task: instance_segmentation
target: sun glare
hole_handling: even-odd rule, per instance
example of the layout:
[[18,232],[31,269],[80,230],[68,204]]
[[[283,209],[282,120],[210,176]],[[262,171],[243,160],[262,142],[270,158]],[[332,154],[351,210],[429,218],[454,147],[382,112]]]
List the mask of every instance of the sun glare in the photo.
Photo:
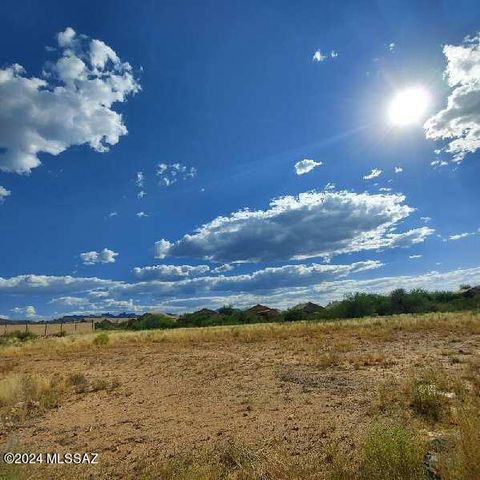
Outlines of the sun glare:
[[428,91],[422,87],[414,87],[398,92],[391,102],[388,113],[389,113],[389,118],[392,123],[401,126],[416,123],[423,119],[428,106],[430,102],[430,95]]

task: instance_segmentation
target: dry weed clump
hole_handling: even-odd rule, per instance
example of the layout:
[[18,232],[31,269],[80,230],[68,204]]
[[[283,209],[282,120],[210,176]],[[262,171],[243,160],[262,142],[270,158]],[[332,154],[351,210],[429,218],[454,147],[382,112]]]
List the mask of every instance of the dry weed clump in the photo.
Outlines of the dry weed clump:
[[447,443],[447,449],[439,459],[439,466],[440,478],[443,480],[480,480],[480,399],[474,399],[458,410],[456,418],[457,426],[456,430]]
[[33,412],[43,411],[48,409],[57,407],[62,393],[65,389],[65,384],[62,378],[57,376],[46,378],[38,375],[18,374],[9,374],[0,381],[0,417],[6,424],[13,424],[18,421],[21,421]]
[[87,378],[84,373],[78,372],[70,374],[67,380],[69,385],[72,386],[75,392],[78,393],[96,392],[105,390],[106,391],[111,391],[119,387],[120,383],[118,379],[109,380],[105,378],[95,378],[90,381]]

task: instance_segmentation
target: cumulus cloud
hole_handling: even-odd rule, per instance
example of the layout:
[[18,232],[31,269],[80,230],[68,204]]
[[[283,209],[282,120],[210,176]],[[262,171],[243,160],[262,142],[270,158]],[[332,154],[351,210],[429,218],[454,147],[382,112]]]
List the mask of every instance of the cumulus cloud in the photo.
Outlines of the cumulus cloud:
[[99,252],[95,251],[85,252],[80,254],[80,257],[84,265],[92,265],[100,263],[104,264],[107,263],[113,263],[117,260],[115,258],[119,254],[107,248],[105,248]]
[[410,254],[409,259],[418,259],[422,257],[422,255],[420,254],[413,254],[415,255],[411,255]]
[[144,218],[148,217],[148,214],[146,212],[142,211],[138,212],[137,211],[136,216],[139,218]]
[[40,294],[63,294],[75,292],[84,292],[102,288],[107,288],[122,283],[93,277],[54,276],[29,274],[6,278],[0,277],[0,293],[6,294],[17,295],[27,294],[31,295]]
[[0,203],[2,203],[4,199],[8,196],[10,196],[11,192],[2,186],[0,186]]
[[370,173],[364,176],[363,177],[364,180],[368,180],[379,177],[382,173],[382,170],[375,168],[376,169],[372,169]]
[[447,100],[447,106],[427,120],[424,126],[427,138],[447,141],[445,151],[451,154],[454,162],[462,162],[467,154],[477,151],[480,147],[480,35],[473,37],[467,37],[461,45],[444,45],[443,52],[447,60],[445,76],[452,90]]
[[320,49],[317,49],[314,53],[312,59],[312,61],[317,62],[322,62],[330,58],[337,58],[338,56],[338,52],[334,50],[330,50],[330,54],[323,54]]
[[322,165],[322,162],[318,162],[314,160],[310,159],[304,159],[304,160],[297,162],[294,167],[297,175],[303,175],[313,170],[314,168]]
[[396,166],[394,168],[395,173],[398,174],[403,172],[403,168],[404,167]]
[[28,77],[22,66],[15,64],[0,70],[0,146],[3,150],[0,154],[0,170],[21,173],[28,173],[41,164],[39,157],[41,152],[58,155],[73,145],[87,144],[98,152],[108,151],[110,146],[115,145],[127,131],[122,115],[112,109],[113,104],[125,102],[129,96],[138,92],[140,87],[129,64],[121,61],[112,49],[99,40],[93,40],[83,35],[77,35],[73,29],[69,28],[57,35],[59,57],[56,61],[48,62],[43,67],[42,78]]
[[175,183],[179,180],[185,180],[189,178],[193,178],[196,174],[196,169],[179,163],[175,163],[171,164],[159,163],[157,170],[157,175],[159,178],[159,185],[165,186],[167,187]]
[[321,51],[320,50],[316,50],[313,55],[312,60],[313,61],[317,62],[321,62],[325,61],[328,57],[327,55],[323,55]]
[[236,263],[321,257],[328,258],[343,253],[410,245],[423,242],[434,230],[423,226],[399,234],[395,229],[398,223],[410,215],[415,210],[404,203],[406,197],[395,194],[378,194],[323,191],[302,193],[297,196],[286,196],[272,200],[267,210],[241,210],[226,216],[220,216],[173,243],[163,239],[156,243],[156,258],[183,257],[199,258],[221,263]]
[[19,317],[24,317],[28,319],[30,319],[36,316],[37,314],[35,307],[30,305],[31,306],[19,307],[12,308],[11,311],[15,316]]
[[136,267],[132,270],[135,277],[141,280],[150,280],[154,279],[166,281],[173,281],[186,278],[190,278],[200,276],[210,272],[210,267],[207,265],[199,265],[195,266],[187,265],[155,265],[157,266]]

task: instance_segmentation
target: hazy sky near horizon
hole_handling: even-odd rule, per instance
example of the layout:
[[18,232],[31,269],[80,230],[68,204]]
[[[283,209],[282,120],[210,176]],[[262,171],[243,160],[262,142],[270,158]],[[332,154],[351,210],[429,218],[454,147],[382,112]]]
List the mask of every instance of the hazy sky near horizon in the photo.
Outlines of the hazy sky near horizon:
[[454,289],[463,283],[480,284],[480,4],[475,1],[223,1],[128,1],[78,2],[6,0],[0,6],[0,317],[41,319],[70,314],[156,310],[176,312],[231,303],[243,307],[259,302],[283,308],[307,300],[325,304],[355,290],[383,292],[398,288]]

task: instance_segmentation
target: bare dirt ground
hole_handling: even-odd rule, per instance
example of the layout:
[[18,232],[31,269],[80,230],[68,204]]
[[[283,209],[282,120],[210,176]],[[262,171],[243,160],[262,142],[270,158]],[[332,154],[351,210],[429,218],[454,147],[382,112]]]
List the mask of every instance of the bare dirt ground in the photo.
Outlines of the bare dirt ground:
[[371,326],[370,330],[353,326],[348,329],[293,329],[286,335],[196,339],[180,342],[170,341],[122,343],[76,351],[35,350],[0,356],[0,363],[11,363],[12,372],[44,375],[83,373],[89,382],[100,379],[114,384],[116,388],[77,392],[70,390],[64,393],[59,406],[4,429],[0,434],[0,446],[10,442],[18,452],[98,452],[99,465],[78,468],[68,465],[41,467],[33,465],[21,469],[22,478],[140,478],[144,465],[172,457],[179,452],[192,451],[231,438],[253,445],[275,444],[297,457],[321,450],[333,438],[348,444],[352,439],[352,432],[360,430],[371,420],[379,388],[392,378],[403,378],[416,369],[436,364],[459,376],[470,359],[479,357],[480,328],[457,328],[453,322],[450,328],[388,328]]

